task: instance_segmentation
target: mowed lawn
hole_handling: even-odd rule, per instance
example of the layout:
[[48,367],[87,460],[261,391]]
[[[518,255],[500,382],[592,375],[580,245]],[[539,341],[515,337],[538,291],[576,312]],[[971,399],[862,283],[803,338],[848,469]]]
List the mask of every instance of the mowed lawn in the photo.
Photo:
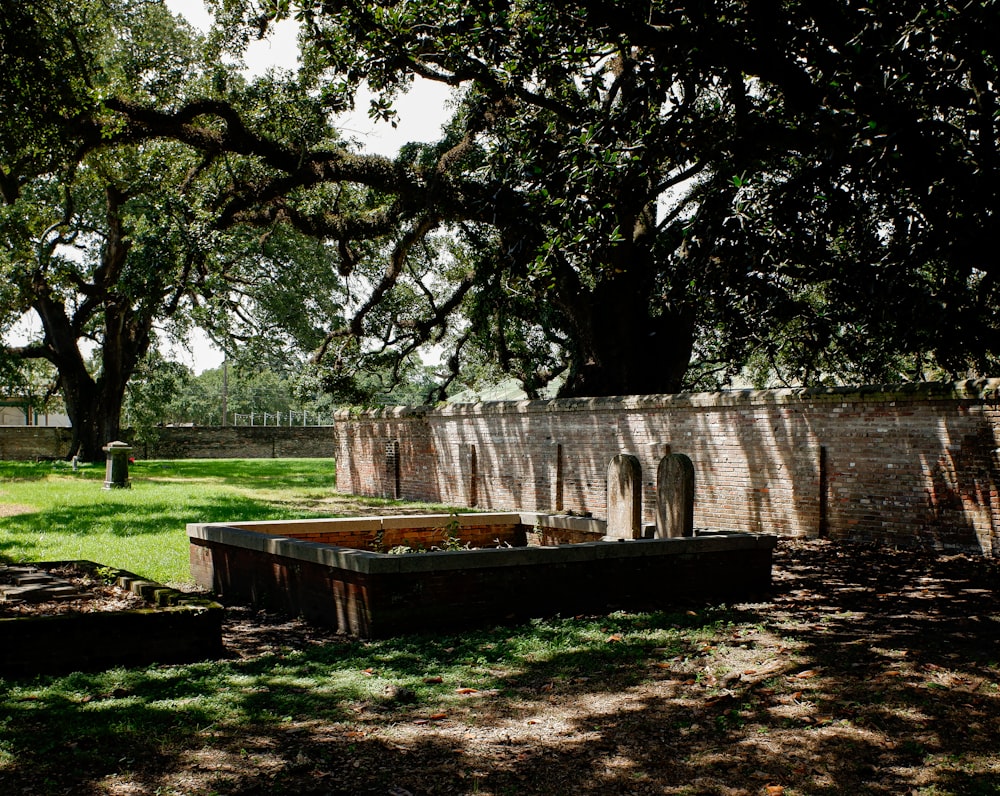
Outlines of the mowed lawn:
[[104,490],[104,465],[82,465],[76,471],[66,462],[0,462],[0,558],[18,562],[82,559],[125,569],[158,582],[181,586],[190,581],[186,523],[383,513],[407,510],[400,502],[342,496],[335,494],[335,462],[331,459],[231,459],[225,460],[139,461],[130,466],[131,489]]

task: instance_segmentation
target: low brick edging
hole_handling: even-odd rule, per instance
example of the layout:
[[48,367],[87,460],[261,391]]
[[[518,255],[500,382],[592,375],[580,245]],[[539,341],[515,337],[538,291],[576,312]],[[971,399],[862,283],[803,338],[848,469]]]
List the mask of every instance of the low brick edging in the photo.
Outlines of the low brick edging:
[[223,651],[221,629],[224,609],[219,603],[199,595],[190,595],[143,578],[125,570],[105,568],[90,561],[38,562],[32,565],[41,568],[74,565],[101,577],[113,578],[119,586],[144,598],[152,607],[110,612],[76,613],[0,618],[0,675],[14,677],[98,670],[119,666],[141,666],[157,663],[186,663],[219,657]]
[[282,610],[359,637],[375,637],[458,628],[506,620],[617,609],[642,610],[693,600],[743,598],[766,592],[771,582],[771,556],[777,540],[773,535],[716,533],[698,537],[464,550],[391,555],[324,544],[293,537],[287,523],[282,526],[286,535],[262,532],[260,522],[255,530],[215,524],[189,524],[192,577],[227,602],[246,602]]

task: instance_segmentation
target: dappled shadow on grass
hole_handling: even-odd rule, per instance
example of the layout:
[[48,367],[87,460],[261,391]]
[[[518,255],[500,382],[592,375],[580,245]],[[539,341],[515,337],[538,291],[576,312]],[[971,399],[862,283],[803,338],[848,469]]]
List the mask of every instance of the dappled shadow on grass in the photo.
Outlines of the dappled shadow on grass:
[[388,794],[578,794],[767,793],[767,786],[807,794],[996,794],[999,770],[994,741],[1000,729],[1000,641],[996,562],[856,547],[798,543],[781,550],[775,591],[767,603],[733,606],[689,606],[675,612],[560,619],[445,636],[416,636],[376,642],[347,641],[288,620],[234,613],[246,633],[252,624],[261,633],[238,647],[243,658],[196,665],[43,679],[33,684],[8,684],[0,711],[0,782],[12,792],[40,781],[73,793],[162,792],[246,794]]
[[[173,772],[187,769],[201,747],[212,745],[217,766],[204,780],[204,789],[183,792],[313,793],[296,777],[314,772],[319,760],[351,769],[355,776],[346,787],[341,772],[329,780],[326,792],[385,793],[400,771],[382,764],[400,756],[400,748],[376,738],[368,740],[371,729],[388,721],[422,722],[421,716],[462,706],[455,683],[476,683],[475,694],[496,689],[503,702],[554,678],[618,668],[631,684],[641,679],[641,670],[627,673],[649,645],[607,644],[602,635],[661,620],[624,615],[601,620],[561,621],[437,638],[413,637],[377,643],[324,639],[300,649],[276,646],[259,657],[195,665],[43,679],[8,691],[3,708],[10,720],[0,733],[0,753],[11,757],[0,769],[0,782],[16,787],[40,776],[55,787],[79,793],[100,792],[100,783],[127,770],[151,791]],[[404,755],[440,754],[443,742],[429,737],[408,748]],[[461,746],[445,742],[447,756],[459,755]],[[401,686],[413,694],[401,699],[394,688]],[[262,769],[246,778],[246,767]],[[504,667],[500,677],[492,668]]]

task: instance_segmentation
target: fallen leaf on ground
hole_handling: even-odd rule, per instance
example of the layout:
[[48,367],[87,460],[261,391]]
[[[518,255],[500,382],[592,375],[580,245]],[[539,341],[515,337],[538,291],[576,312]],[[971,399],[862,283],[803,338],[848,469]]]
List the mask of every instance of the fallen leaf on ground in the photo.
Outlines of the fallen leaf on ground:
[[443,682],[443,677],[439,676],[428,677],[424,678],[423,682],[426,684],[439,684]]
[[461,694],[473,694],[478,693],[478,689],[466,687],[456,689],[456,693]]

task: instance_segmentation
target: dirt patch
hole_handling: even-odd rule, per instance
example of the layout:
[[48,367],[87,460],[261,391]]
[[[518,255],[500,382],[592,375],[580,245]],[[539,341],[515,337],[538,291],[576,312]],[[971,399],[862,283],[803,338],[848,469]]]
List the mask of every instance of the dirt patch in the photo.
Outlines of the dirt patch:
[[38,510],[35,507],[22,504],[16,504],[0,503],[0,517],[10,517],[19,515],[32,513]]

